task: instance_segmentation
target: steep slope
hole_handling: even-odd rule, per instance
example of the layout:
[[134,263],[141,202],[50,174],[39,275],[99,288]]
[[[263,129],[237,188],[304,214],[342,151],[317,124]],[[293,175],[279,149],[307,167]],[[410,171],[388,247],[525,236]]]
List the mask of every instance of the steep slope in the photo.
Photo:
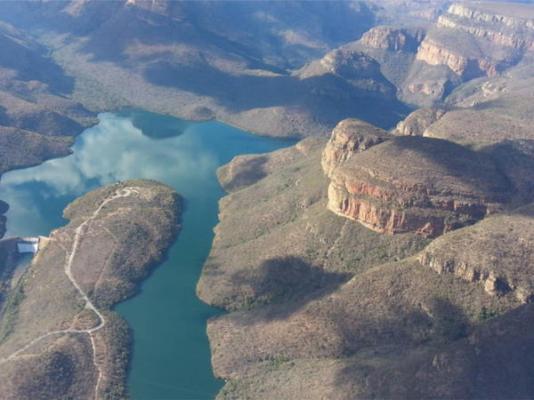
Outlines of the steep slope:
[[92,122],[91,114],[84,110],[82,106],[64,97],[72,92],[74,83],[72,78],[65,75],[64,71],[52,59],[47,56],[47,49],[30,39],[21,32],[6,24],[0,23],[0,46],[3,50],[0,59],[0,125],[14,127],[32,131],[45,135],[63,135],[73,136],[81,132],[86,125]]
[[[417,51],[416,60],[418,64],[414,68],[418,75],[412,74],[409,85],[404,92],[404,98],[420,103],[417,94],[425,94],[429,101],[439,100],[449,93],[451,87],[461,82],[482,76],[496,76],[531,54],[534,41],[534,5],[511,4],[507,5],[481,2],[469,2],[471,3],[452,4],[444,14],[440,15],[435,26],[430,29]],[[441,84],[442,90],[437,93],[425,92],[424,88]]]
[[436,240],[424,250],[420,257],[420,262],[441,274],[451,273],[470,282],[482,282],[486,291],[493,295],[501,295],[511,292],[520,302],[529,303],[534,300],[534,283],[531,277],[531,269],[534,264],[534,254],[530,248],[534,242],[534,233],[531,228],[534,209],[531,205],[524,208],[516,209],[512,214],[495,216],[487,219],[471,227],[463,229]]

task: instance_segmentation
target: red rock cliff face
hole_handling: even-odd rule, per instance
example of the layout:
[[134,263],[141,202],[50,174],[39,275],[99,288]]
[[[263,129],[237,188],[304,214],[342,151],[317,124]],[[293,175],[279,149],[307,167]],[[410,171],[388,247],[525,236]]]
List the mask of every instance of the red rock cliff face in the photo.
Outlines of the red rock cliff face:
[[323,155],[323,168],[331,180],[328,193],[328,208],[338,214],[358,222],[376,231],[390,234],[408,232],[416,232],[429,237],[434,237],[481,219],[500,208],[503,200],[501,193],[506,192],[507,181],[499,172],[491,159],[455,144],[444,141],[419,137],[398,137],[385,141],[375,142],[365,150],[357,145],[365,135],[358,126],[346,124],[344,129],[335,129]]

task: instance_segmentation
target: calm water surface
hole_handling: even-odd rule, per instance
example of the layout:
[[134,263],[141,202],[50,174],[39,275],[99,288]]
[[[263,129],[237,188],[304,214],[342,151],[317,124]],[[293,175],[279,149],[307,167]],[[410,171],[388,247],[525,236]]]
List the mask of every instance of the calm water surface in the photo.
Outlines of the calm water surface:
[[291,142],[258,137],[217,122],[192,123],[169,117],[146,112],[129,110],[121,113],[104,113],[99,115],[99,124],[86,130],[77,140],[71,156],[49,161],[39,166],[11,172],[4,175],[0,185],[0,198],[11,205],[8,215],[8,236],[46,235],[53,229],[64,225],[67,221],[62,218],[62,211],[71,200],[99,186],[121,180],[136,178],[147,178],[159,180],[175,188],[185,199],[185,208],[182,218],[182,230],[177,240],[168,253],[168,258],[144,283],[140,294],[117,306],[116,310],[126,318],[134,333],[134,349],[129,381],[130,392],[133,399],[141,400],[172,399],[211,399],[222,386],[222,382],[214,378],[211,369],[209,348],[205,330],[206,320],[218,312],[198,300],[195,294],[195,287],[203,263],[208,254],[213,236],[212,230],[217,222],[218,200],[224,194],[217,181],[215,173],[217,168],[238,154],[266,152],[289,145]]

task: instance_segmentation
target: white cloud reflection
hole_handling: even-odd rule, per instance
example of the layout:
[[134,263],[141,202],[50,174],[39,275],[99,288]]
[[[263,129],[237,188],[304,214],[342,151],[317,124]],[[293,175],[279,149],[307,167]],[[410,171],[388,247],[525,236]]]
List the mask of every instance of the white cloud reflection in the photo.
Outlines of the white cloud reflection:
[[48,199],[52,202],[62,196],[77,197],[97,186],[108,184],[116,181],[137,178],[155,179],[176,187],[185,196],[194,195],[194,183],[205,180],[213,175],[218,163],[217,156],[202,143],[202,138],[198,131],[187,128],[182,135],[168,138],[155,140],[143,135],[142,131],[135,127],[129,118],[109,113],[99,115],[100,123],[84,132],[78,139],[74,147],[74,153],[67,157],[48,161],[39,166],[10,172],[3,176],[0,186],[0,198],[12,205],[8,213],[10,233],[23,234],[30,230],[12,225],[12,223],[28,224],[29,218],[36,224],[44,223],[42,214],[47,212],[46,207],[35,203]]

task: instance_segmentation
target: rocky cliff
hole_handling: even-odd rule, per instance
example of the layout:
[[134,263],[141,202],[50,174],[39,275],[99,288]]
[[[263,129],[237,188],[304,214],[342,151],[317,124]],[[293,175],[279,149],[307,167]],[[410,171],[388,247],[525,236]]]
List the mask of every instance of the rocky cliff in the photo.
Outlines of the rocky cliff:
[[354,89],[360,93],[355,92],[353,95],[369,97],[378,97],[382,96],[391,99],[395,98],[396,88],[382,75],[380,64],[372,57],[350,47],[351,46],[345,46],[327,53],[323,58],[310,63],[297,72],[296,76],[301,80],[316,81],[313,88],[314,92],[327,93],[341,98],[350,95],[340,86],[336,87],[330,83],[325,87],[318,79],[325,80],[326,77],[334,77],[349,85]]
[[327,175],[330,175],[339,165],[348,160],[355,154],[366,150],[373,146],[391,138],[387,132],[363,121],[355,119],[348,119],[340,122],[334,129],[330,139],[322,156],[322,166]]
[[[433,237],[474,222],[500,209],[507,196],[508,180],[499,171],[493,159],[484,154],[480,154],[446,141],[416,137],[397,137],[374,146],[365,151],[355,154],[349,146],[340,146],[348,135],[345,129],[335,130],[323,156],[325,169],[331,180],[328,192],[328,207],[336,213],[359,222],[376,231],[385,233],[414,232]],[[363,133],[358,126],[353,125],[354,132],[350,136],[357,137]]]
[[[508,7],[501,4],[470,2],[472,3],[452,4],[438,19],[436,23],[428,32],[417,51],[416,60],[430,67],[445,67],[461,81],[467,81],[480,76],[493,77],[515,65],[532,52],[534,40],[534,8],[529,5],[512,4]],[[458,85],[454,78],[447,75],[445,71],[440,72],[436,70],[432,79],[425,78],[427,87],[432,82],[451,85]],[[433,93],[425,93],[423,82],[414,75],[409,88],[412,93],[420,92],[426,95],[434,95],[434,99],[440,99]],[[442,95],[448,94],[446,88]],[[425,75],[432,75],[429,70]]]
[[385,49],[391,51],[404,51],[415,52],[423,39],[425,34],[424,29],[416,29],[398,28],[387,26],[378,26],[371,29],[362,36],[360,43],[364,46],[379,49]]
[[534,281],[531,274],[531,268],[534,264],[534,228],[532,221],[534,214],[534,206],[529,206],[515,210],[512,214],[504,214],[491,217],[473,226],[462,229],[437,239],[426,248],[419,257],[421,263],[441,274],[453,274],[469,282],[481,282],[488,294],[501,296],[510,292],[521,302],[525,303],[534,301]]

